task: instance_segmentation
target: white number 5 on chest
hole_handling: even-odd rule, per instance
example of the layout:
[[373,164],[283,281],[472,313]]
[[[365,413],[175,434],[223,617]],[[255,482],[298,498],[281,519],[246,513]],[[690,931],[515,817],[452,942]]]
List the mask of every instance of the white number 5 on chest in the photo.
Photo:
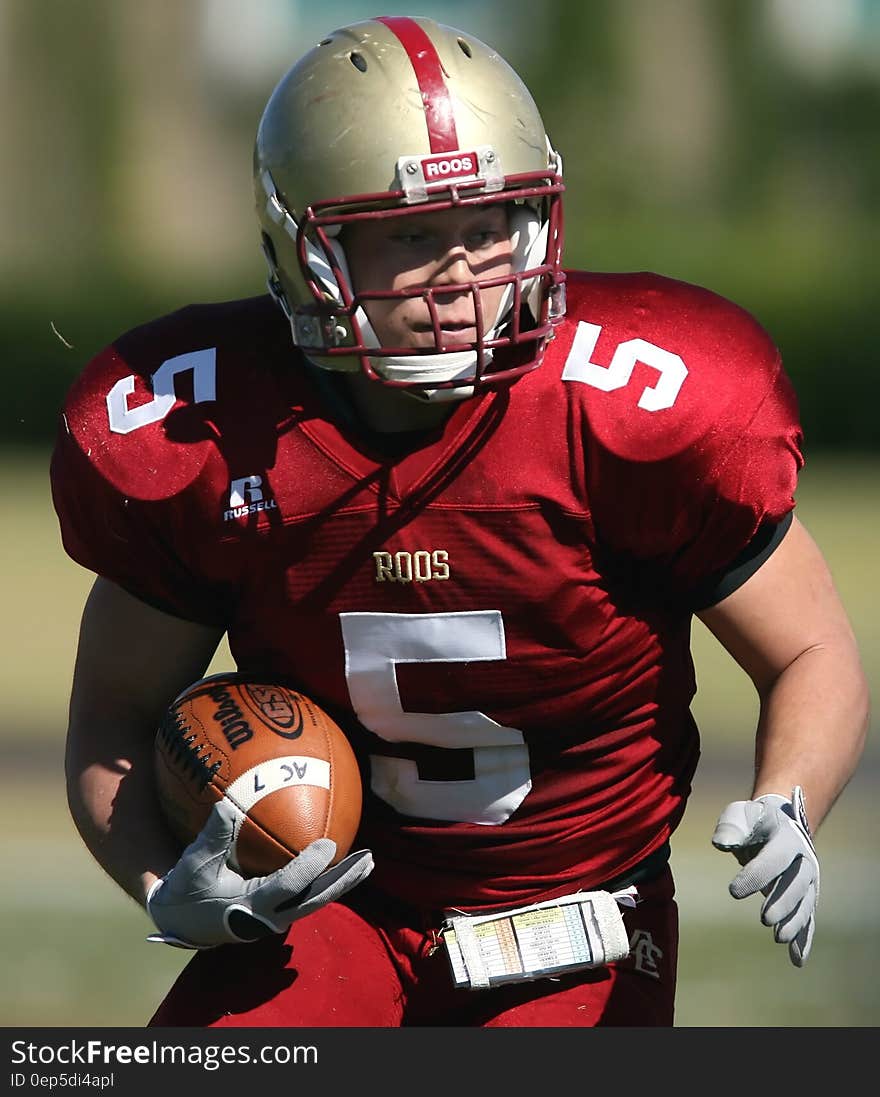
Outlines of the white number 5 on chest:
[[473,777],[469,779],[431,779],[420,771],[415,758],[371,755],[371,785],[373,792],[403,814],[430,819],[496,825],[503,823],[519,806],[531,788],[528,751],[521,731],[502,726],[481,712],[419,713],[402,710],[395,668],[397,663],[470,662],[505,660],[506,648],[502,616],[497,610],[428,614],[340,613],[346,664],[346,678],[353,707],[360,723],[387,742],[413,744],[452,750],[468,750],[472,753]]

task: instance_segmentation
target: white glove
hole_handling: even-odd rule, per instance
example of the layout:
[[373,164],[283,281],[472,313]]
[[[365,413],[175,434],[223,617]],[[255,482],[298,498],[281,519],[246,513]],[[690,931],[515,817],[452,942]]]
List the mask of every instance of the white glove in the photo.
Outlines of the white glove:
[[729,890],[734,899],[742,899],[760,891],[766,897],[761,909],[761,921],[774,929],[775,941],[788,944],[790,959],[795,966],[802,967],[809,956],[813,938],[820,881],[819,865],[806,817],[802,788],[796,786],[790,800],[778,794],[767,794],[754,800],[733,802],[726,807],[719,819],[711,841],[717,849],[733,853],[744,868],[731,882]]
[[327,867],[335,854],[336,844],[329,838],[315,840],[286,865],[266,877],[245,879],[227,863],[245,814],[226,798],[215,804],[201,833],[184,851],[176,865],[152,885],[146,897],[146,908],[160,932],[146,939],[189,949],[204,949],[224,944],[248,942],[285,931],[293,922],[335,900],[362,881],[374,869],[370,850],[354,852],[331,868]]

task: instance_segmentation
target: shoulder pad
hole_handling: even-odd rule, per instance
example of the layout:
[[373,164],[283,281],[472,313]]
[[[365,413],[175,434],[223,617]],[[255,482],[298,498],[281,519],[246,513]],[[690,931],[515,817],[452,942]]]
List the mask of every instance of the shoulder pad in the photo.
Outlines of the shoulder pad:
[[[130,331],[96,356],[69,390],[63,411],[63,429],[97,473],[124,496],[153,501],[174,497],[195,480],[222,440],[222,422],[234,417],[234,408],[249,404],[275,411],[270,371],[265,366],[269,352],[256,335],[264,328],[254,320],[264,299],[211,306],[192,306]],[[270,389],[264,401],[254,401],[255,376]],[[269,315],[266,319],[269,334],[277,331]]]
[[582,388],[581,399],[593,438],[620,457],[636,460],[662,459],[694,444],[707,434],[718,430],[735,432],[744,428],[776,381],[781,365],[779,353],[766,331],[748,312],[721,296],[692,285],[648,273],[569,276],[569,311],[553,350],[563,380]]

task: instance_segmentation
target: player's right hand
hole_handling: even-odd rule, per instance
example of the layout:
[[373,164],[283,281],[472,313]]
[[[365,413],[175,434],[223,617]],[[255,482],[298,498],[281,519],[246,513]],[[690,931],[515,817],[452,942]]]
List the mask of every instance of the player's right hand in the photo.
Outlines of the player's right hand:
[[245,815],[226,798],[215,804],[201,833],[184,851],[176,865],[152,885],[146,897],[146,908],[159,932],[147,939],[187,949],[204,949],[231,943],[242,943],[285,932],[293,922],[335,900],[366,878],[374,867],[370,850],[354,851],[335,866],[328,868],[337,847],[329,837],[315,840],[286,865],[266,877],[244,878],[229,865],[229,858]]

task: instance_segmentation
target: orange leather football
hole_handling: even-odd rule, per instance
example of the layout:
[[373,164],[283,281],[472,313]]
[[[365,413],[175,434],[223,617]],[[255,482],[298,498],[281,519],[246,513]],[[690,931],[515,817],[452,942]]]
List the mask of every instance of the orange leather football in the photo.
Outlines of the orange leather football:
[[348,853],[359,825],[362,805],[362,782],[357,760],[344,733],[319,705],[293,688],[235,673],[221,673],[196,681],[178,696],[169,708],[156,734],[154,757],[158,797],[170,827],[184,846],[194,839],[203,826],[214,803],[225,795],[246,814],[233,851],[233,864],[244,876],[262,876],[282,866],[316,838],[329,837],[337,843],[334,864]]

